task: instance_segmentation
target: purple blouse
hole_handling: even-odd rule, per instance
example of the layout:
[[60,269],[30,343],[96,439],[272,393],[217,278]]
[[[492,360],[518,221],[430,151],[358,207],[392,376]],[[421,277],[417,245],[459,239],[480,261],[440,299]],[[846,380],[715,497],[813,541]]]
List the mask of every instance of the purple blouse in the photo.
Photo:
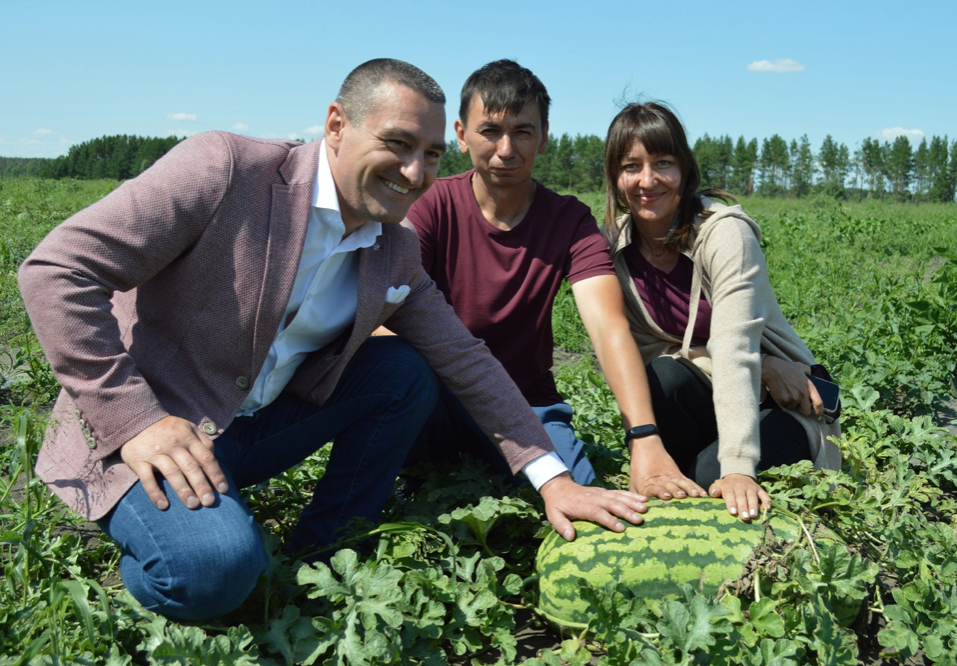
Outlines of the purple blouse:
[[[679,338],[683,338],[689,319],[689,310],[693,272],[693,261],[683,254],[679,254],[678,262],[670,272],[666,272],[652,265],[641,253],[639,243],[633,242],[626,247],[623,252],[626,263],[641,298],[652,320],[663,330]],[[710,336],[711,307],[702,294],[699,304],[694,328],[693,343],[705,344]]]

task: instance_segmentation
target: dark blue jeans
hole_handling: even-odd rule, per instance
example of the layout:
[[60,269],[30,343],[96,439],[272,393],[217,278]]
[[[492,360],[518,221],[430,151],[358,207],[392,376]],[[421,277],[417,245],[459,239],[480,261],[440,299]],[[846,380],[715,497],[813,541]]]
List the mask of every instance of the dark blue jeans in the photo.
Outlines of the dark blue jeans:
[[[495,446],[482,431],[461,403],[447,387],[442,386],[438,402],[410,453],[407,464],[412,465],[423,461],[446,462],[455,460],[460,453],[467,453],[476,459],[486,461],[493,471],[509,478],[513,477],[510,468]],[[577,436],[571,423],[573,411],[567,403],[562,402],[551,405],[531,408],[542,423],[557,453],[568,468],[577,483],[587,485],[595,479],[595,472],[585,453],[585,445]]]
[[122,549],[120,568],[125,585],[145,608],[178,619],[198,621],[216,618],[237,608],[252,590],[268,562],[259,529],[237,490],[266,480],[301,462],[330,440],[334,442],[325,475],[317,482],[313,497],[303,511],[288,549],[293,552],[332,543],[351,517],[377,521],[411,445],[437,402],[439,383],[423,356],[396,336],[370,338],[349,363],[330,399],[320,407],[287,394],[250,416],[237,418],[215,441],[215,452],[231,486],[210,508],[187,509],[164,480],[171,507],[165,511],[156,509],[138,482],[98,524]]

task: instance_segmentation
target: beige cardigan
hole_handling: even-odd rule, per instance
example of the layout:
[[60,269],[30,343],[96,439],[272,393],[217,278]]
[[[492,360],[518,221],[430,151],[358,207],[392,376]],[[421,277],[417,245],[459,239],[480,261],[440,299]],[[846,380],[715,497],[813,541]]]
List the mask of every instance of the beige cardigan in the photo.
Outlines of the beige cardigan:
[[[634,229],[629,213],[617,219],[619,232],[605,235],[611,247],[615,268],[624,291],[631,328],[645,363],[665,354],[691,362],[711,380],[718,431],[721,475],[740,473],[754,476],[759,456],[758,407],[763,396],[761,377],[761,354],[769,354],[787,360],[813,364],[813,355],[785,318],[770,285],[765,259],[760,246],[761,230],[737,205],[729,206],[704,198],[705,210],[713,213],[707,218],[697,217],[690,250],[684,252],[694,263],[689,322],[684,338],[680,339],[662,330],[651,318],[639,294],[625,262],[623,251],[632,241]],[[840,436],[840,427],[787,409],[807,431],[813,464],[816,469],[840,469],[841,455],[836,445],[827,438]],[[706,347],[691,344],[701,291],[712,307],[711,334]]]

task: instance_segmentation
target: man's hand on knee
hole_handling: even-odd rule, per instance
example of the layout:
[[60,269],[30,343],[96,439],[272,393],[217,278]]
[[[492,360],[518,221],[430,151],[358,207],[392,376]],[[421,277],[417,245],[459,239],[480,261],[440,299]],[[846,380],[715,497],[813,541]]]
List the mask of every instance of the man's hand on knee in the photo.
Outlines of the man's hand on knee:
[[149,427],[121,447],[121,457],[136,473],[152,502],[161,510],[168,508],[169,503],[156,478],[156,471],[166,478],[177,493],[184,505],[192,509],[213,505],[215,501],[213,485],[222,493],[228,490],[226,478],[213,453],[214,444],[211,439],[194,424],[176,416],[167,416]]
[[567,472],[550,479],[541,487],[540,492],[546,504],[546,516],[558,533],[570,542],[575,539],[575,531],[571,520],[586,520],[597,523],[617,532],[624,532],[625,526],[619,519],[638,525],[643,521],[640,515],[648,509],[645,505],[647,498],[629,491],[605,489],[578,485]]

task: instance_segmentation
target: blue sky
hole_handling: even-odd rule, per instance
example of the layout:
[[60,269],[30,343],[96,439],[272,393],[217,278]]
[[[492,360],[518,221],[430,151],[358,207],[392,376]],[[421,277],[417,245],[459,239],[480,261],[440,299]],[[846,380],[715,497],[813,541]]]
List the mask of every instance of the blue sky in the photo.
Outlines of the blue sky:
[[865,138],[892,139],[898,134],[957,137],[957,4],[953,0],[905,3],[884,1],[718,2],[605,1],[479,2],[355,0],[351,2],[295,1],[149,0],[101,1],[3,0],[0,16],[0,156],[51,157],[66,153],[70,145],[108,134],[163,136],[221,129],[254,136],[315,138],[342,79],[356,65],[373,57],[395,57],[416,64],[437,79],[450,99],[448,134],[457,111],[459,87],[470,72],[488,61],[512,57],[538,74],[552,95],[551,132],[603,136],[621,98],[661,98],[676,107],[693,140],[703,134],[763,139],[777,133],[789,141],[806,133],[816,151],[827,133],[853,150]]

